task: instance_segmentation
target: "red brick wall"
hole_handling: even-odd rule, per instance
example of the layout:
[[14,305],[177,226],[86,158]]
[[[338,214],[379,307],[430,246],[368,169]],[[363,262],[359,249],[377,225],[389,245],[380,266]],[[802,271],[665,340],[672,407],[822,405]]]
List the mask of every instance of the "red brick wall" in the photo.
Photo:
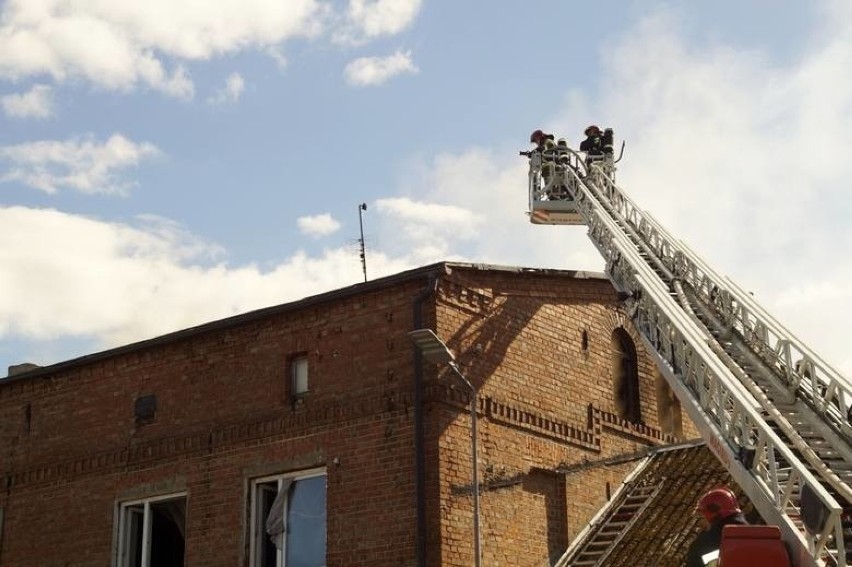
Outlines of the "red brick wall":
[[[427,284],[424,275],[250,317],[67,365],[54,372],[0,382],[0,464],[8,489],[0,493],[4,519],[0,564],[11,567],[37,565],[109,565],[117,501],[180,491],[187,492],[187,566],[247,565],[248,486],[251,478],[323,466],[327,469],[328,566],[415,565],[415,486],[412,391],[414,357],[406,333],[414,327],[413,306]],[[596,478],[586,490],[551,472],[558,465],[627,452],[660,441],[654,374],[639,341],[643,428],[619,422],[614,416],[609,355],[609,334],[623,321],[610,285],[604,281],[456,267],[424,305],[423,321],[456,349],[462,369],[479,388],[480,477],[486,485],[481,498],[485,565],[536,565],[564,548],[601,499],[604,487]],[[468,399],[464,389],[451,389],[447,372],[425,363],[427,554],[429,565],[470,565],[471,553],[470,449]],[[310,393],[296,405],[288,394],[288,356],[306,352],[310,367]],[[156,418],[141,426],[134,419],[134,400],[149,393],[157,396]],[[588,333],[588,349],[581,348],[582,330]],[[588,506],[578,504],[588,494]]]
[[[246,563],[247,484],[252,477],[326,465],[328,477],[328,565],[402,565],[414,557],[414,485],[411,392],[412,353],[405,333],[412,328],[412,300],[425,286],[425,278],[399,286],[212,331],[110,357],[43,377],[0,382],[1,464],[10,488],[0,498],[5,518],[0,563],[5,566],[56,565],[109,565],[116,501],[178,491],[188,491],[186,564],[234,566]],[[310,367],[310,392],[301,404],[294,405],[287,394],[289,355],[307,351]],[[145,393],[157,395],[157,416],[151,424],[135,426],[134,400]],[[24,419],[26,406],[30,407],[28,426]]]
[[[561,466],[633,452],[666,439],[659,429],[656,369],[645,353],[639,338],[624,317],[611,286],[600,279],[569,279],[533,274],[518,276],[498,272],[474,275],[458,269],[439,288],[438,332],[455,351],[462,371],[479,389],[479,466],[483,489],[480,505],[484,565],[540,566],[548,557],[557,557],[606,500],[606,482],[614,492],[631,467],[612,467],[609,475],[565,477],[545,474]],[[438,484],[441,522],[440,565],[469,565],[472,558],[472,496],[462,489],[471,485],[469,413],[463,400],[443,402],[438,435],[440,470]],[[615,414],[610,338],[614,329],[624,326],[637,346],[642,424],[631,424],[619,419]],[[459,383],[445,370],[437,379],[444,384]]]

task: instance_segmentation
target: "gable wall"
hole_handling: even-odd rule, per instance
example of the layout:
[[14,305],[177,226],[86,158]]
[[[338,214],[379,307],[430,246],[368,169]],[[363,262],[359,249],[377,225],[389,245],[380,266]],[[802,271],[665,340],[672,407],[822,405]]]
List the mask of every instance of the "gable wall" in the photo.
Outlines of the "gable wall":
[[[551,472],[561,466],[623,454],[672,440],[660,430],[656,370],[618,304],[611,284],[601,279],[563,279],[529,274],[519,278],[493,272],[477,278],[457,269],[439,288],[438,333],[456,353],[461,370],[478,389],[478,435],[479,475],[482,487],[480,510],[483,562],[487,565],[541,565],[549,556],[558,558],[630,470],[630,466],[613,467],[604,474],[567,478]],[[436,381],[444,390],[436,397],[435,418],[440,467],[436,481],[440,504],[441,564],[464,565],[472,562],[472,470],[468,395],[449,371],[441,371]],[[634,424],[618,419],[614,397],[611,336],[614,329],[623,326],[637,344],[642,421]],[[688,434],[695,433],[684,414]],[[588,338],[584,349],[583,331]]]

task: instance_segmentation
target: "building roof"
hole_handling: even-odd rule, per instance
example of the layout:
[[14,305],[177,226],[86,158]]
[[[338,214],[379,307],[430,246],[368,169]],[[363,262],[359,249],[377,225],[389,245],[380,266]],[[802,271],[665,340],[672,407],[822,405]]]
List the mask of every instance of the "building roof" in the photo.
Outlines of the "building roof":
[[[655,448],[630,456],[622,457],[620,463],[631,458],[638,461],[636,468],[625,480],[623,485],[590,523],[588,528],[577,537],[557,565],[561,567],[582,564],[583,559],[606,559],[601,564],[612,567],[637,565],[637,558],[644,557],[649,565],[684,565],[686,553],[696,534],[703,529],[699,516],[693,512],[698,498],[712,488],[724,485],[729,487],[737,494],[740,505],[749,520],[755,523],[760,522],[750,502],[725,469],[703,442],[693,441],[687,443]],[[588,471],[590,464],[584,464],[562,471],[569,483],[572,470],[582,467]],[[613,464],[616,458],[601,462],[598,466]]]
[[429,277],[434,274],[450,274],[455,269],[460,269],[580,279],[607,280],[606,274],[598,272],[505,266],[485,264],[443,261],[369,281],[330,291],[291,302],[259,309],[129,344],[46,366],[41,366],[27,363],[16,366],[19,372],[4,378],[0,378],[0,385],[30,379],[87,364],[114,356],[133,352],[159,345],[181,340],[212,331],[229,329],[246,323],[285,313],[292,312],[326,303],[380,290],[403,283]]

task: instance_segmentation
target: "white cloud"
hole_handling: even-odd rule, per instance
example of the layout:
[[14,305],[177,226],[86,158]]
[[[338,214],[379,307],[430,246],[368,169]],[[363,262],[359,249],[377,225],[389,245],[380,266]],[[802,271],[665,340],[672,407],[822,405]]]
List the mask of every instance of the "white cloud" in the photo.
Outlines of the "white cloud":
[[[0,337],[16,336],[20,339],[50,340],[59,337],[97,337],[99,347],[111,347],[255,309],[297,299],[361,281],[362,275],[358,257],[345,248],[330,250],[315,258],[299,252],[266,272],[253,265],[230,267],[215,260],[221,257],[221,248],[194,237],[179,225],[157,217],[145,217],[138,226],[104,222],[56,211],[21,207],[0,207],[0,264],[16,267],[0,271]],[[371,278],[410,268],[410,264],[377,252],[370,257]]]
[[61,0],[9,0],[3,4],[0,16],[0,77],[12,79],[46,74],[59,81],[78,76],[104,88],[124,90],[144,85],[185,99],[192,96],[193,85],[184,67],[171,63],[171,70],[167,70],[167,62],[204,60],[246,49],[270,47],[292,38],[314,36],[321,30],[328,8],[315,0],[270,1],[220,0],[214,3],[199,3],[194,1],[150,0],[143,2],[103,2],[96,0],[78,0],[72,3]]
[[[143,216],[135,226],[105,222],[57,211],[19,207],[0,207],[0,263],[8,268],[0,272],[0,338],[41,341],[73,337],[95,339],[88,349],[109,348],[258,308],[281,303],[360,282],[363,277],[358,257],[348,245],[312,256],[300,251],[278,264],[262,271],[256,265],[227,266],[221,247],[199,239],[174,222],[155,216]],[[560,261],[576,269],[579,263],[530,225],[523,216],[525,172],[514,156],[511,167],[501,168],[499,159],[478,150],[458,156],[440,156],[424,166],[424,176],[412,190],[423,194],[421,202],[404,196],[382,199],[376,203],[368,263],[369,278],[373,279],[431,262],[448,259],[480,261],[484,258],[526,265],[558,266]],[[327,214],[300,220],[300,228],[335,225]],[[38,349],[45,356],[66,358],[87,353]],[[562,245],[572,239],[563,232],[552,233]],[[27,357],[46,365],[57,359]],[[580,229],[574,237],[585,240]],[[590,261],[601,263],[592,252]],[[463,195],[454,197],[463,186]]]
[[325,214],[301,217],[297,219],[297,225],[302,233],[312,236],[326,236],[334,233],[340,228],[341,224],[326,212]]
[[[601,97],[571,91],[550,122],[567,129],[555,133],[578,141],[588,121],[602,120],[627,140],[626,156],[619,166],[618,181],[641,208],[650,211],[674,236],[687,242],[718,272],[731,275],[781,322],[830,362],[852,375],[845,328],[852,315],[852,267],[846,259],[852,244],[848,179],[852,178],[852,164],[844,154],[852,144],[852,76],[845,70],[852,55],[852,36],[846,32],[837,35],[813,34],[820,42],[790,66],[778,66],[761,52],[737,52],[710,44],[698,49],[679,34],[679,22],[662,13],[647,20],[609,49]],[[442,214],[399,215],[398,224],[387,218],[380,236],[389,240],[383,249],[429,261],[456,254],[469,260],[535,266],[601,270],[604,264],[580,227],[535,227],[526,222],[526,170],[513,151],[483,148],[441,156],[401,174],[407,194],[417,195],[422,204],[437,203],[480,214],[487,221],[476,225],[474,239],[452,231],[434,231]],[[396,248],[399,233],[409,237]]]
[[54,106],[53,89],[47,85],[36,84],[27,92],[20,94],[11,94],[0,97],[0,105],[7,116],[17,118],[46,118],[54,115]]
[[212,96],[208,100],[209,103],[214,104],[234,103],[238,101],[245,89],[245,84],[244,80],[240,74],[235,72],[230,74],[226,80],[226,84]]
[[133,184],[120,175],[121,170],[138,165],[143,160],[160,155],[160,151],[148,142],[136,143],[119,134],[114,134],[102,144],[90,137],[65,141],[40,141],[0,147],[0,164],[7,163],[9,167],[0,170],[0,182],[17,182],[52,194],[61,189],[70,189],[90,194],[122,194],[127,192]]
[[393,77],[404,73],[415,74],[419,72],[418,68],[412,63],[410,51],[405,53],[398,51],[392,55],[384,58],[376,57],[366,57],[355,59],[346,66],[344,73],[347,83],[354,86],[372,86],[381,84]]
[[48,76],[58,82],[79,77],[106,89],[127,91],[143,86],[186,100],[194,96],[195,87],[184,64],[248,50],[265,51],[284,64],[279,45],[290,40],[322,37],[325,33],[337,41],[361,42],[398,33],[410,25],[419,11],[421,0],[351,0],[343,14],[332,2],[319,0],[218,0],[213,3],[200,3],[194,0],[148,0],[144,2],[104,2],[100,0],[10,0],[0,5],[0,78],[15,80],[37,76]]
[[395,256],[409,257],[420,264],[449,259],[551,268],[602,270],[603,262],[590,244],[582,230],[563,227],[543,227],[530,224],[527,215],[527,177],[526,162],[518,158],[516,149],[501,151],[480,147],[457,154],[442,154],[427,162],[410,164],[399,176],[407,184],[401,188],[406,194],[419,196],[417,201],[408,197],[380,199],[376,203],[376,209],[381,215],[376,236],[383,250]]
[[376,201],[378,210],[387,214],[393,215],[401,221],[406,223],[428,224],[443,228],[448,231],[454,232],[458,229],[468,229],[474,224],[481,220],[481,216],[475,214],[468,210],[454,206],[419,202],[406,198],[387,198]]
[[[830,223],[827,202],[846,196],[843,180],[852,174],[852,167],[832,149],[852,145],[852,77],[840,71],[852,55],[852,43],[847,39],[842,47],[836,42],[819,47],[795,68],[774,68],[761,53],[743,53],[711,47],[699,60],[683,48],[683,39],[669,31],[678,27],[659,17],[648,20],[642,29],[611,54],[610,75],[618,93],[607,87],[610,95],[602,101],[601,112],[612,117],[629,138],[631,132],[642,132],[644,137],[629,148],[623,176],[646,194],[658,216],[665,216],[688,233],[709,237],[731,258],[750,265],[754,255],[778,254],[777,260],[788,263],[787,252],[810,241],[826,229],[850,236],[844,224]],[[642,44],[642,55],[632,51]],[[799,230],[807,225],[818,230]]]
[[852,57],[852,36],[847,31],[837,35],[814,32],[815,43],[792,64],[781,66],[759,51],[745,52],[713,45],[695,48],[682,36],[680,22],[664,13],[649,18],[608,51],[603,96],[592,103],[577,94],[554,121],[578,133],[584,124],[577,121],[580,115],[602,117],[627,139],[626,155],[618,170],[619,181],[639,206],[651,212],[670,232],[690,244],[713,268],[738,282],[799,337],[852,375],[852,362],[847,353],[845,323],[852,315],[849,301],[852,267],[845,259],[852,244],[848,179],[852,178],[852,163],[842,153],[852,145],[852,78],[846,69]]
[[276,64],[280,69],[286,68],[288,64],[288,59],[284,54],[282,50],[275,46],[266,49],[266,53]]
[[418,13],[421,5],[421,0],[350,0],[346,16],[346,23],[336,33],[336,40],[346,42],[358,42],[379,36],[396,34],[405,29],[411,24]]
[[380,221],[386,228],[386,232],[389,237],[386,247],[395,254],[404,256],[409,254],[421,264],[444,259],[448,257],[459,258],[458,253],[453,251],[461,242],[469,241],[475,237],[484,219],[483,215],[458,206],[415,201],[408,198],[388,198],[376,200],[376,209],[383,217]]

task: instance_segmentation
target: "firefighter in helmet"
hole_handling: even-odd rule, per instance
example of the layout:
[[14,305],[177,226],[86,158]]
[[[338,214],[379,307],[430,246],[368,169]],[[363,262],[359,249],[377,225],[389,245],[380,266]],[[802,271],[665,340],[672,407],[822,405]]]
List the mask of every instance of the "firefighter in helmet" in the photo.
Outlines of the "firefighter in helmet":
[[548,134],[538,128],[530,134],[530,142],[536,144],[534,151],[542,152],[541,176],[546,188],[555,173],[554,152],[552,151],[556,146],[553,134]]
[[[541,151],[548,149],[553,146],[554,134],[548,134],[537,128],[530,136],[530,142],[536,144],[536,150]],[[549,140],[551,143],[547,144]]]
[[596,125],[589,125],[584,131],[586,138],[581,142],[579,147],[580,151],[586,153],[586,163],[588,167],[594,160],[596,160],[604,158],[604,147],[605,147],[603,134],[600,128]]
[[735,494],[728,487],[718,487],[709,491],[701,497],[695,509],[695,513],[700,513],[706,523],[706,529],[700,532],[688,549],[686,560],[686,567],[702,567],[706,564],[702,560],[703,555],[720,549],[723,526],[731,524],[739,524],[743,525],[748,523],[742,513]]

